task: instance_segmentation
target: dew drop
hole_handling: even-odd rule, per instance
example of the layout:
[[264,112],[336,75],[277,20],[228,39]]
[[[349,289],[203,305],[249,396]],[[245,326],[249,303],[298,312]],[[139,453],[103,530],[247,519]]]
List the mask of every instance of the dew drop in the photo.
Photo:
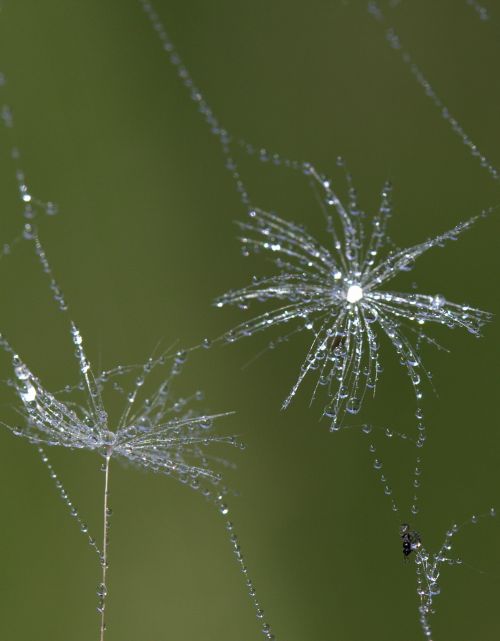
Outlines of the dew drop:
[[360,410],[361,406],[361,402],[359,398],[357,397],[351,397],[348,401],[346,406],[346,410],[350,413],[353,414],[357,414]]
[[28,403],[32,403],[36,398],[37,394],[35,387],[29,383],[28,383],[23,391],[20,391],[20,396],[23,401],[24,402]]
[[360,301],[363,297],[363,289],[358,285],[351,285],[348,289],[346,295],[347,300],[350,304],[354,304]]
[[19,365],[14,368],[15,374],[18,379],[23,381],[28,379],[29,377],[29,371],[25,365],[23,363]]
[[440,309],[446,302],[446,300],[444,296],[440,294],[436,294],[432,299],[432,300],[431,304],[434,309]]

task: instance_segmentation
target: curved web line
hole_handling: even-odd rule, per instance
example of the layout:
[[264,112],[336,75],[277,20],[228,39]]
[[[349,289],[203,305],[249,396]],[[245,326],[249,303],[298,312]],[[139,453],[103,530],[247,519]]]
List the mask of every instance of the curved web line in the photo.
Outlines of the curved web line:
[[[404,49],[399,36],[394,28],[385,26],[385,30],[386,40],[391,48],[398,53],[403,62],[407,65],[411,73],[432,103],[438,108],[441,116],[467,149],[472,156],[478,159],[481,167],[487,171],[491,178],[498,180],[500,176],[498,169],[492,163],[478,148],[457,120],[450,112],[436,92],[424,74],[414,61],[408,51]],[[380,23],[386,25],[385,17],[379,6],[376,2],[372,1],[368,3],[369,13]]]

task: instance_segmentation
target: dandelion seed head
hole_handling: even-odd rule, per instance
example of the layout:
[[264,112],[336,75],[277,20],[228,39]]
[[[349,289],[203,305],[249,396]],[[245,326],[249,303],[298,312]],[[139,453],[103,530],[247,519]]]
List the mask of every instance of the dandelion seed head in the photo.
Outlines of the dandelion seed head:
[[[173,357],[150,358],[144,365],[120,366],[94,375],[84,349],[82,335],[73,323],[71,333],[81,380],[77,385],[66,385],[61,392],[50,393],[3,338],[2,347],[12,355],[14,378],[10,383],[15,389],[21,405],[17,409],[24,419],[25,427],[7,426],[17,436],[23,437],[35,444],[96,451],[103,456],[121,459],[150,471],[171,476],[213,498],[213,493],[199,483],[204,480],[217,485],[223,476],[213,468],[214,464],[230,466],[228,462],[211,454],[208,447],[219,444],[243,447],[234,436],[217,435],[214,431],[216,420],[228,414],[205,414],[195,407],[204,397],[199,390],[189,397],[175,398],[172,393],[172,380],[179,374],[187,355],[181,351]],[[103,395],[106,390],[110,390],[121,397],[124,408],[117,424],[112,423],[103,403]],[[170,364],[166,378],[162,378],[159,384],[141,394],[149,374]]]
[[374,393],[381,371],[380,336],[386,335],[406,370],[418,401],[423,398],[422,381],[430,377],[421,360],[419,345],[425,342],[439,346],[434,339],[423,331],[423,326],[432,323],[449,328],[461,328],[478,336],[492,315],[475,308],[450,302],[441,294],[433,295],[392,291],[385,287],[400,273],[413,269],[418,258],[430,249],[443,246],[471,227],[481,216],[474,217],[437,236],[405,249],[392,248],[386,228],[392,214],[391,187],[388,183],[383,186],[379,210],[370,221],[356,203],[355,192],[349,177],[350,193],[348,204],[344,204],[333,190],[331,181],[325,179],[310,165],[309,174],[320,185],[330,241],[326,246],[320,243],[301,226],[281,218],[276,214],[253,208],[247,221],[239,223],[242,242],[246,252],[269,253],[277,269],[274,275],[256,278],[247,287],[226,293],[215,301],[218,308],[231,304],[247,310],[251,303],[275,302],[275,308],[247,320],[225,334],[224,339],[229,343],[265,330],[292,325],[296,328],[282,334],[273,345],[304,329],[313,333],[313,340],[302,364],[297,379],[283,405],[288,406],[306,376],[311,374],[317,376],[313,399],[324,389],[328,397],[324,411],[334,431],[341,424],[345,413],[358,414],[368,393]]

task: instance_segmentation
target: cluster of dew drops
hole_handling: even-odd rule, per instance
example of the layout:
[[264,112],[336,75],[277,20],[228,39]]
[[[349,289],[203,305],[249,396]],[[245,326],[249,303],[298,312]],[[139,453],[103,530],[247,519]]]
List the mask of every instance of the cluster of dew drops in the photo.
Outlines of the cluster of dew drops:
[[451,558],[447,556],[452,549],[452,538],[465,526],[469,524],[477,525],[482,518],[496,517],[496,509],[492,506],[486,514],[472,515],[469,520],[459,525],[455,523],[447,531],[442,545],[437,553],[431,555],[420,543],[416,548],[416,556],[415,561],[417,569],[417,594],[420,599],[419,614],[421,627],[427,639],[432,639],[432,629],[428,617],[433,614],[433,599],[440,594],[441,590],[439,585],[440,569],[441,564],[454,565],[462,565],[462,558]]

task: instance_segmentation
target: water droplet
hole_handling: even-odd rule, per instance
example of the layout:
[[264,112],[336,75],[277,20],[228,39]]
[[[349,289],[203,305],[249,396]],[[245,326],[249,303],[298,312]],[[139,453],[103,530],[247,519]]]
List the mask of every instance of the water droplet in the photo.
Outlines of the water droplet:
[[354,304],[360,301],[363,297],[363,289],[358,285],[351,285],[348,289],[346,293],[346,298],[349,304]]
[[31,383],[27,383],[29,384],[26,384],[25,389],[19,392],[19,394],[24,403],[31,403],[36,399],[37,393],[35,388]]
[[101,434],[101,442],[103,446],[110,446],[114,445],[116,439],[116,435],[114,432],[107,430],[103,430]]
[[14,371],[16,376],[19,380],[23,381],[28,379],[30,375],[30,373],[28,369],[24,364],[20,364],[15,367]]
[[440,294],[436,294],[432,299],[432,303],[431,304],[434,309],[439,309],[445,305],[446,301],[445,297],[444,296]]
[[79,331],[73,323],[71,332],[74,344],[78,346],[82,344],[82,338]]
[[58,213],[58,209],[56,204],[50,201],[46,203],[45,207],[45,211],[47,215],[52,216],[57,214]]
[[359,398],[357,397],[351,397],[348,401],[346,406],[346,410],[350,413],[353,414],[357,414],[360,410],[361,406],[361,402]]

